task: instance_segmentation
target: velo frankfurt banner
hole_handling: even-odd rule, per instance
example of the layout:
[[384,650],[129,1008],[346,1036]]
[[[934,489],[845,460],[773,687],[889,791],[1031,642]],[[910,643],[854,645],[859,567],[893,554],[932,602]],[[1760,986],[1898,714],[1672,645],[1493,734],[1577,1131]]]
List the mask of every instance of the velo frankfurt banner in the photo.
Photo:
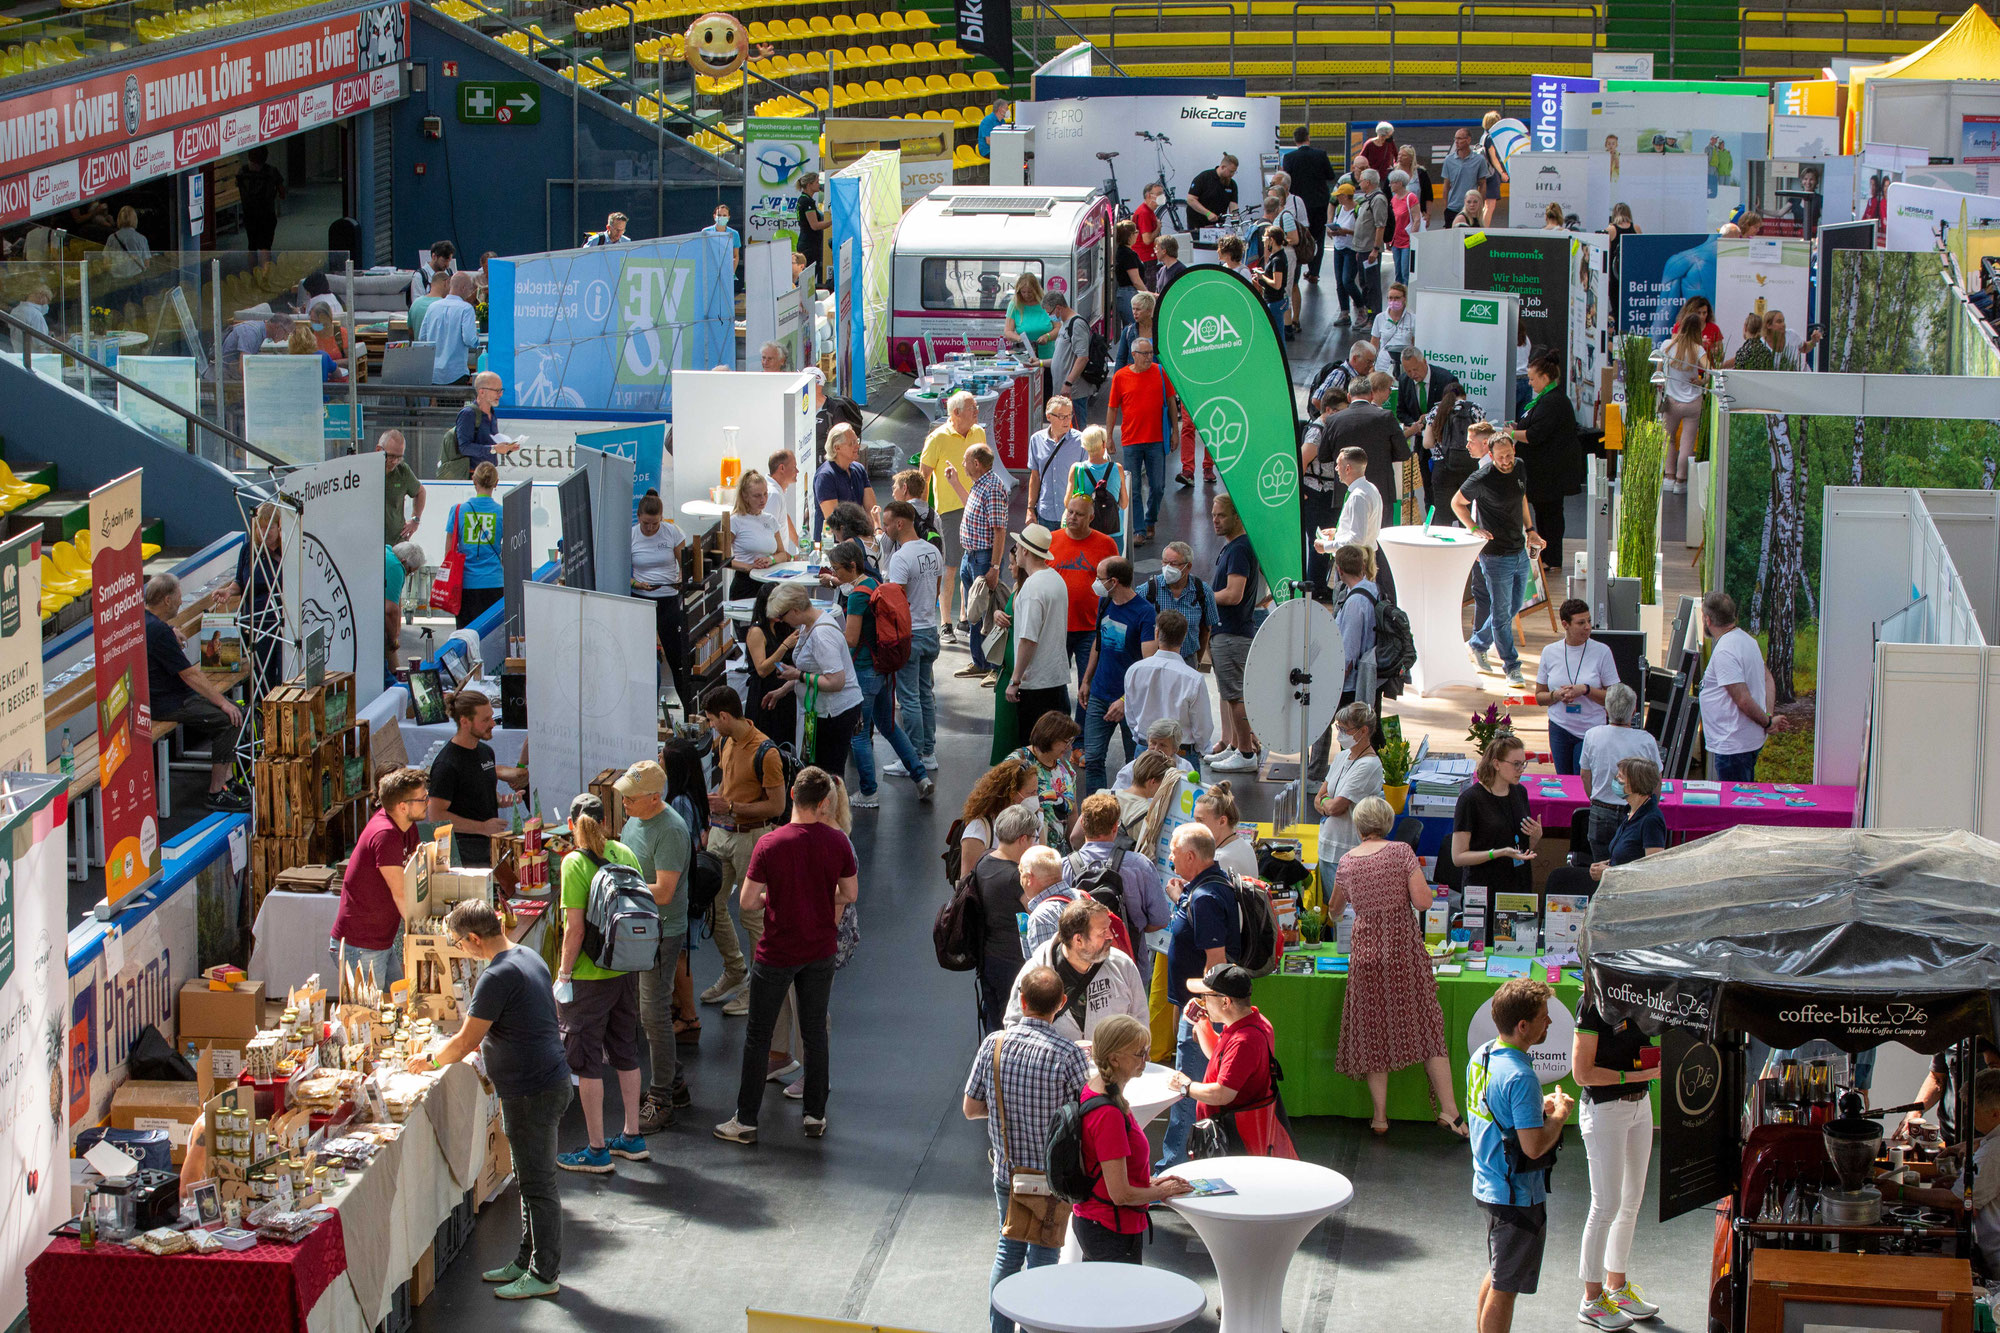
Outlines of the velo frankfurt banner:
[[134,471],[95,490],[90,497],[97,731],[107,898],[113,905],[148,882],[161,869],[144,617],[141,543],[141,471]]
[[1247,282],[1224,268],[1203,266],[1185,270],[1168,285],[1157,313],[1161,361],[1234,500],[1266,580],[1274,590],[1303,577],[1303,536],[1299,504],[1298,438],[1287,360],[1268,314]]

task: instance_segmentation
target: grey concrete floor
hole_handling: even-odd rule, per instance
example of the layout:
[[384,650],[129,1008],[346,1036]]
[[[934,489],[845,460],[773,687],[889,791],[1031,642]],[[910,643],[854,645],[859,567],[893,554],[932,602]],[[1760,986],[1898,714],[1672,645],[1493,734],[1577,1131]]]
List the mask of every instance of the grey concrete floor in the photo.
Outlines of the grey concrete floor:
[[[495,1303],[478,1274],[511,1258],[519,1237],[517,1197],[511,1189],[481,1216],[474,1240],[416,1316],[419,1331],[646,1326],[711,1333],[742,1331],[750,1307],[940,1333],[984,1329],[996,1222],[984,1127],[961,1118],[960,1096],[977,1035],[971,978],[938,969],[930,947],[930,922],[947,893],[938,856],[952,816],[986,765],[991,694],[949,674],[965,659],[948,648],[938,671],[941,771],[935,804],[919,805],[908,782],[884,781],[881,810],[857,812],[862,947],[834,985],[832,1097],[826,1138],[805,1140],[798,1106],[768,1087],[758,1145],[746,1148],[714,1140],[709,1130],[733,1112],[744,1023],[706,1007],[700,1049],[681,1048],[696,1104],[650,1143],[654,1159],[605,1177],[564,1174],[564,1291],[555,1302]],[[1380,1140],[1362,1122],[1317,1117],[1293,1123],[1301,1155],[1350,1177],[1354,1203],[1310,1233],[1290,1266],[1283,1308],[1288,1331],[1470,1329],[1473,1295],[1485,1264],[1484,1219],[1471,1198],[1468,1150],[1435,1127],[1399,1124]],[[1660,1225],[1650,1189],[1631,1263],[1634,1277],[1663,1308],[1660,1330],[1704,1330],[1711,1218],[1702,1211]],[[1516,1329],[1574,1327],[1579,1239],[1589,1199],[1582,1142],[1571,1132],[1551,1197],[1551,1234],[1540,1293],[1519,1303]],[[1202,1282],[1211,1304],[1189,1330],[1215,1331],[1215,1269],[1189,1227],[1163,1210],[1145,1260]],[[1187,537],[1204,567],[1216,546],[1205,517],[1209,487],[1170,488],[1159,537]],[[1304,349],[1293,351],[1295,381],[1344,347],[1348,330],[1320,323],[1323,301],[1310,291]],[[923,427],[913,410],[899,406],[868,434],[915,445]],[[1253,816],[1268,819],[1273,788],[1238,781]],[[697,988],[721,970],[712,946],[696,953]],[[581,1115],[572,1108],[562,1146],[582,1142]],[[1142,572],[1157,567],[1158,546],[1140,551]]]

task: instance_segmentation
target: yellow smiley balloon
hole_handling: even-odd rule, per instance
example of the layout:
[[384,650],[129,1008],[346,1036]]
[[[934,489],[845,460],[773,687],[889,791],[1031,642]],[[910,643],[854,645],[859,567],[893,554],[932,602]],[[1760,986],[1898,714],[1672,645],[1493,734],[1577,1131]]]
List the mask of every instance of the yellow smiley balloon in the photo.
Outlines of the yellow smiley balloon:
[[710,12],[697,19],[685,33],[685,59],[695,74],[713,78],[725,77],[741,68],[748,56],[748,36],[744,25],[731,15]]

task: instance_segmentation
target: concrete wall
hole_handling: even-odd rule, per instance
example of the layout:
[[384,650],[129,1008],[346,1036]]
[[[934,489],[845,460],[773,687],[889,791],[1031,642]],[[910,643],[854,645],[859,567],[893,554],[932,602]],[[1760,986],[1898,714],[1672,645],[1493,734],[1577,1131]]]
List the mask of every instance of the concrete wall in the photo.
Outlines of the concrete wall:
[[[465,262],[489,250],[508,256],[577,246],[615,209],[629,214],[634,237],[691,233],[709,224],[716,201],[729,202],[741,228],[742,173],[669,136],[662,173],[658,134],[607,99],[587,91],[573,96],[570,82],[422,6],[413,7],[410,35],[414,61],[424,74],[427,91],[412,94],[393,108],[395,173],[393,196],[396,265],[409,268],[434,239],[451,238]],[[457,120],[458,84],[470,80],[534,80],[544,91],[538,125],[464,125]],[[577,179],[616,183],[583,188],[573,227],[571,186],[574,142]],[[427,138],[422,129],[427,115],[440,119],[442,138]],[[445,61],[457,62],[457,78],[444,77]],[[667,182],[662,209],[655,179]]]
[[60,490],[87,491],[138,468],[144,468],[143,510],[146,517],[164,519],[167,546],[198,548],[244,528],[235,499],[236,479],[222,468],[170,446],[69,391],[10,362],[0,361],[0,402],[6,405],[4,432],[15,457],[52,460],[57,466]]

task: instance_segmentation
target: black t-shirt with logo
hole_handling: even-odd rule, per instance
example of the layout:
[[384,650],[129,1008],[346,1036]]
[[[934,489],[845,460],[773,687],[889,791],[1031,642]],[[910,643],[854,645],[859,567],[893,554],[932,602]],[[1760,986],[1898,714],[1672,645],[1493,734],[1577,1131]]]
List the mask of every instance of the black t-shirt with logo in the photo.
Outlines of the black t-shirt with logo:
[[[1214,167],[1198,173],[1189,189],[1189,194],[1208,211],[1218,217],[1225,215],[1236,206],[1239,197],[1238,186],[1233,178],[1225,180]],[[1191,224],[1197,226],[1213,225],[1209,218],[1190,218]]]
[[[1593,1003],[1587,1001],[1579,1007],[1576,1020],[1576,1031],[1593,1033],[1598,1038],[1595,1062],[1600,1068],[1631,1073],[1641,1071],[1640,1051],[1652,1042],[1629,1017],[1615,1024],[1608,1022]],[[1632,1092],[1635,1085],[1628,1083],[1583,1087],[1582,1092],[1586,1100],[1599,1103],[1619,1100]]]
[[[443,745],[430,773],[430,797],[448,802],[446,821],[461,826],[466,822],[482,822],[495,818],[498,812],[496,759],[492,747],[479,741],[469,750],[453,742]],[[490,848],[488,835],[467,833],[454,828],[454,839],[462,865],[481,868],[490,864]]]
[[1460,487],[1459,492],[1475,504],[1476,525],[1493,534],[1483,553],[1499,556],[1518,554],[1525,549],[1525,527],[1523,519],[1523,503],[1526,493],[1526,467],[1518,458],[1510,471],[1502,472],[1488,460]]

